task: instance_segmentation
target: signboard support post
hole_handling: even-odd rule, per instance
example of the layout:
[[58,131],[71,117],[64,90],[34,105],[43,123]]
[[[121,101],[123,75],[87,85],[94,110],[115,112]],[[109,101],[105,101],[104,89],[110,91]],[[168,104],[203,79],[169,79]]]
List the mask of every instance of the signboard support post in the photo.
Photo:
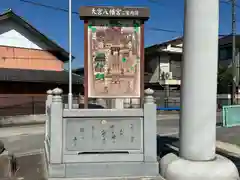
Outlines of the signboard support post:
[[88,45],[88,21],[86,20],[84,20],[84,108],[87,109],[88,107],[88,47],[87,49]]

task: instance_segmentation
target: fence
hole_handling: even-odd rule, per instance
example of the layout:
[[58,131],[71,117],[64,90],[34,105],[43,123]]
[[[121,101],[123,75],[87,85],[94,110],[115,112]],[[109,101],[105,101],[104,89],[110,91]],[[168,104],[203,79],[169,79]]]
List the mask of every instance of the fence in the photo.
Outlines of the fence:
[[[10,116],[25,115],[30,115],[45,114],[45,109],[46,95],[31,95],[13,94],[1,94],[0,97],[0,117]],[[73,102],[76,104],[78,104],[78,97],[76,96],[73,97]],[[63,101],[66,105],[67,103],[67,95],[63,95]]]
[[224,127],[228,127],[239,126],[240,124],[240,105],[233,105],[231,106],[223,106],[223,112],[222,110],[223,116],[223,125]]
[[36,95],[32,96],[28,95],[20,95],[11,94],[7,95],[0,95],[0,116],[13,116],[20,115],[39,114],[44,114],[45,112],[45,105],[46,95]]
[[[179,109],[180,105],[180,90],[178,90],[170,91],[168,95],[170,96],[167,96],[165,91],[160,90],[156,90],[154,96],[156,99],[156,103],[159,109],[165,109],[163,108],[170,109]],[[229,94],[218,94],[217,97],[217,102],[218,109],[222,109],[222,107],[226,105],[230,105],[231,101],[231,95]],[[239,100],[240,98],[240,97],[238,98]]]
[[170,90],[167,94],[166,91],[162,90],[155,90],[154,96],[156,100],[156,103],[159,108],[170,108],[179,107],[180,105],[180,90]]
[[[34,95],[8,94],[10,95],[4,94],[0,94],[0,117],[3,116],[29,115],[41,114],[45,114],[45,107],[46,95]],[[168,97],[166,96],[166,92],[161,90],[156,90],[154,94],[158,108],[162,108],[164,111],[164,108],[169,109],[176,109],[180,107],[180,91],[170,91]],[[223,105],[229,105],[230,103],[230,96],[226,94],[227,95],[218,95],[217,103],[220,110]],[[73,96],[73,102],[76,106],[72,107],[75,108],[83,108],[83,100],[79,99],[77,95]],[[89,108],[103,108],[100,106],[96,104],[101,104],[96,102],[96,99],[89,99]],[[68,97],[67,95],[63,95],[63,103],[66,104],[68,103]]]

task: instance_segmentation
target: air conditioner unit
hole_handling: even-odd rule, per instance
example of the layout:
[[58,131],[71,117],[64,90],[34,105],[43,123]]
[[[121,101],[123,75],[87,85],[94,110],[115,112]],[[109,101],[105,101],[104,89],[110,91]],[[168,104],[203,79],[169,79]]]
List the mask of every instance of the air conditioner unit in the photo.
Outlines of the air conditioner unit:
[[172,72],[165,72],[164,77],[165,80],[169,80],[172,79]]
[[172,72],[162,72],[160,78],[160,80],[168,80],[172,79]]

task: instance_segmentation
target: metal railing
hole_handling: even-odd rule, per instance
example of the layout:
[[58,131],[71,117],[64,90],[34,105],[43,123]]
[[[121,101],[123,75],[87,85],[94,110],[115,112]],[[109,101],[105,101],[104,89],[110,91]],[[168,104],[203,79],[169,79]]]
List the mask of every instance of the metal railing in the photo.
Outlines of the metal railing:
[[0,117],[7,116],[25,115],[36,114],[44,114],[45,112],[45,107],[46,95],[20,95],[11,94],[7,95],[0,95]]
[[[28,95],[2,94],[0,97],[0,117],[9,116],[26,115],[30,115],[45,114],[45,109],[46,95]],[[176,110],[180,108],[180,91],[170,91],[168,98],[164,91],[159,90],[154,93],[156,101],[157,106],[159,110],[168,110],[166,109],[172,110]],[[107,99],[109,100],[104,99],[100,102],[102,100],[93,99],[89,99],[89,108],[108,108],[105,106],[113,106],[114,101],[111,99]],[[226,105],[230,105],[230,96],[226,94],[224,95],[218,95],[217,103],[218,109],[222,109],[222,106]],[[78,96],[79,95],[74,95],[73,100],[73,108],[83,108],[84,106],[83,102],[83,98]],[[124,103],[125,108],[137,108],[140,106],[136,103],[140,101],[125,101]],[[67,108],[68,99],[67,95],[63,95],[63,102]]]

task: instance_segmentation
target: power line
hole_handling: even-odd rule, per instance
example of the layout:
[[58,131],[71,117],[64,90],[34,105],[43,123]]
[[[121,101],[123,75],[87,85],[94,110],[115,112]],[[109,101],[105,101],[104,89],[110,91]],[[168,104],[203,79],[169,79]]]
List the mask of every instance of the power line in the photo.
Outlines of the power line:
[[[224,0],[220,0],[220,4],[221,3],[229,5],[232,5],[232,0],[227,0],[229,1]],[[235,3],[235,7],[240,8],[240,4],[239,6],[235,1],[234,5]]]
[[[41,3],[31,1],[27,0],[19,0],[19,1],[30,4],[36,6],[38,6],[46,8],[57,11],[60,11],[68,13],[69,11],[70,10],[54,6],[48,5]],[[155,31],[163,32],[172,33],[182,34],[182,32],[173,30],[159,28],[151,27],[146,27],[146,30]],[[79,15],[79,13],[74,11],[72,11],[72,14]],[[148,1],[156,2],[156,0],[150,0]]]
[[147,30],[154,31],[158,31],[170,33],[183,34],[183,32],[179,31],[165,29],[152,27],[146,27]]
[[161,2],[159,2],[159,0],[148,0],[148,2],[153,3],[155,3],[159,5],[166,5],[164,4]]
[[228,4],[229,5],[230,4],[229,1],[224,0],[220,0],[219,2],[224,4]]
[[[48,5],[41,3],[31,1],[25,0],[19,0],[19,1],[30,4],[37,6],[43,7],[54,10],[59,11],[65,12],[69,12],[69,10],[67,9],[62,8],[54,6]],[[72,11],[72,15],[73,14],[79,15],[79,13],[74,11]]]
[[[166,5],[161,2],[163,0],[148,0],[148,2],[153,3],[160,5]],[[233,0],[220,0],[219,2],[223,4],[231,5],[231,1]],[[240,5],[239,5],[235,3],[235,6],[238,8],[240,8]]]

